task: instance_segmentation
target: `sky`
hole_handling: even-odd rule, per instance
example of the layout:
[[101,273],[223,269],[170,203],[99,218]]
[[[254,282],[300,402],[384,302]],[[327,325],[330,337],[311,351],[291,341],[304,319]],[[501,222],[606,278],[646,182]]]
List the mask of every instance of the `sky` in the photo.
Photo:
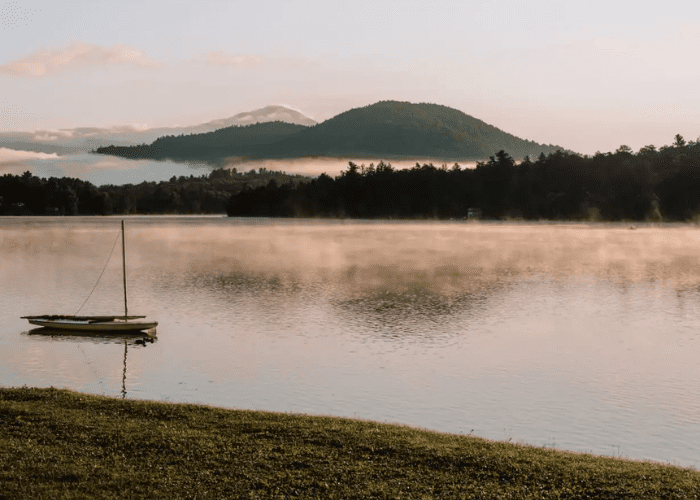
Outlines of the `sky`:
[[700,137],[700,3],[670,0],[660,4],[625,1],[501,0],[387,0],[340,2],[321,0],[122,0],[0,1],[0,132],[128,125],[142,127],[193,125],[274,104],[287,105],[320,122],[348,109],[386,100],[435,103],[453,107],[521,138],[557,145],[585,154],[613,151],[624,143],[636,151],[646,145],[670,145],[678,132],[690,141]]

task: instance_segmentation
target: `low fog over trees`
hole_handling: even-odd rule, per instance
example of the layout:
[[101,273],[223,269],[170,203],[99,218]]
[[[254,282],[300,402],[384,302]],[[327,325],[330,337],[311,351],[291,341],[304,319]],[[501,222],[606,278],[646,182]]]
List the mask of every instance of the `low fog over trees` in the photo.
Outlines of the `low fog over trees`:
[[264,187],[246,189],[231,197],[227,210],[231,216],[303,216],[380,218],[463,218],[475,214],[492,219],[508,218],[570,220],[687,220],[700,216],[700,142],[689,142],[677,134],[673,144],[657,150],[654,146],[645,146],[635,155],[628,146],[621,146],[616,152],[586,156],[560,151],[517,162],[503,149],[472,169],[463,169],[458,165],[437,167],[431,164],[416,164],[412,169],[396,170],[384,163],[366,166],[353,163],[335,179],[324,175],[308,183],[295,185],[272,182]]
[[6,174],[0,178],[0,215],[28,214],[85,215],[147,213],[227,213],[232,216],[394,218],[463,218],[476,215],[490,219],[520,218],[524,219],[581,220],[685,221],[700,219],[700,142],[688,142],[678,134],[670,146],[645,146],[636,153],[624,145],[611,153],[597,153],[591,156],[559,151],[516,162],[507,151],[501,150],[472,169],[464,169],[457,165],[416,164],[413,168],[399,170],[384,162],[367,166],[350,162],[347,169],[334,178],[324,174],[315,179],[264,170],[240,173],[235,170],[216,169],[207,176],[173,178],[163,182],[146,182],[136,185],[94,187],[90,182],[67,178],[40,179],[27,172],[18,176]]

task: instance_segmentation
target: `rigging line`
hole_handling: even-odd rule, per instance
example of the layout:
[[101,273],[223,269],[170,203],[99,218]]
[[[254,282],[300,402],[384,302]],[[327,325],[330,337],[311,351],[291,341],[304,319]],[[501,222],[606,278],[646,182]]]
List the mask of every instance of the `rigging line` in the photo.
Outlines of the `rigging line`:
[[114,249],[119,241],[120,231],[118,233],[112,248],[104,267],[91,291],[83,303],[74,314],[75,316],[80,311],[87,302],[99,283],[101,278],[104,273],[113,253]]

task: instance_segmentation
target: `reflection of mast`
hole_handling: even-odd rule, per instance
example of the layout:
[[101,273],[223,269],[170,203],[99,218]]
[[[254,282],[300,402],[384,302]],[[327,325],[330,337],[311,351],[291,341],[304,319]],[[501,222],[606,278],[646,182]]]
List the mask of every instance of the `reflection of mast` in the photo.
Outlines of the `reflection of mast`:
[[126,372],[127,350],[127,340],[125,339],[124,341],[125,347],[123,365],[123,369],[122,390],[122,399],[125,399],[126,395],[126,389],[125,385],[126,381]]

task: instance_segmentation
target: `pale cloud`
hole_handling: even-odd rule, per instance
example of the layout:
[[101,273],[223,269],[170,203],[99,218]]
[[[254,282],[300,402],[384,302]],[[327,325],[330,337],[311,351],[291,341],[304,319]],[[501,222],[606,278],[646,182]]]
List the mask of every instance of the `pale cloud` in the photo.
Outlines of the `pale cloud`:
[[213,66],[236,67],[248,67],[260,65],[265,60],[262,56],[247,54],[228,54],[219,50],[215,51],[211,51],[203,55],[197,62],[200,60],[206,64]]
[[273,104],[273,105],[282,106],[293,111],[295,111],[306,116],[311,119],[316,120],[316,118],[312,116],[307,112],[299,108],[296,108],[292,106],[282,103]]
[[60,139],[81,138],[87,138],[97,136],[102,136],[112,134],[125,134],[150,130],[149,124],[142,124],[137,123],[129,125],[119,125],[107,128],[93,127],[81,127],[72,129],[46,130],[37,130],[31,132],[33,140],[39,142],[48,142]]
[[60,138],[70,137],[68,134],[57,133],[46,131],[40,131],[33,134],[32,139],[38,142],[52,142],[58,140],[60,136]]
[[54,153],[50,154],[28,151],[23,151],[2,147],[0,147],[0,163],[4,163],[23,162],[31,160],[43,159],[54,159],[58,158],[58,155]]
[[119,64],[131,64],[144,68],[158,68],[160,64],[149,58],[142,52],[135,48],[119,44],[107,48],[87,43],[76,43],[68,47],[56,49],[46,49],[35,52],[21,59],[0,65],[0,74],[6,74],[27,77],[41,77],[57,73],[61,71],[85,67],[92,67]]
[[9,148],[0,147],[0,172],[4,174],[7,173],[17,175],[27,170],[32,170],[30,161],[37,160],[54,160],[58,158],[58,155],[54,153],[50,154],[35,152],[14,150]]

